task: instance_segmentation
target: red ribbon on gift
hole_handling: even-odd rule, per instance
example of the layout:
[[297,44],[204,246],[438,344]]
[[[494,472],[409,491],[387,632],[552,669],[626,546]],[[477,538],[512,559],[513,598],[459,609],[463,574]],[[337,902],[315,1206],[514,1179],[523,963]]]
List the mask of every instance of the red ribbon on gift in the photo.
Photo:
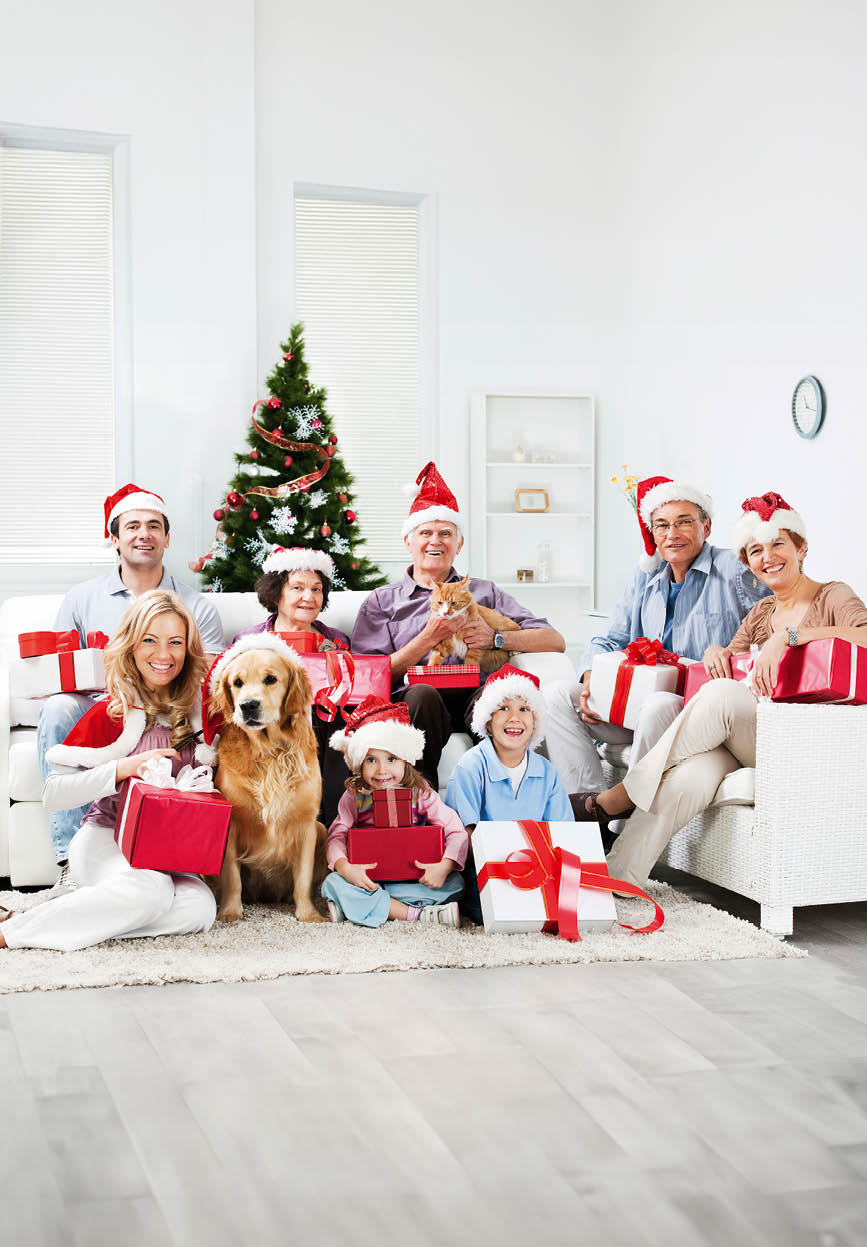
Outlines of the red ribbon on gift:
[[502,879],[523,890],[541,890],[546,917],[543,931],[555,933],[570,941],[579,941],[578,924],[579,891],[581,887],[640,897],[653,903],[655,914],[652,922],[641,928],[618,924],[632,933],[649,933],[660,928],[665,920],[663,910],[649,894],[635,885],[610,876],[605,862],[583,862],[576,854],[553,844],[549,823],[532,820],[519,820],[518,824],[527,839],[529,848],[516,850],[508,854],[504,862],[486,862],[478,873],[478,884],[480,892],[490,879]]
[[355,674],[355,663],[352,655],[347,649],[336,649],[325,652],[328,673],[332,680],[331,684],[319,690],[315,695],[313,701],[318,717],[325,722],[333,722],[339,709],[345,721],[349,717],[345,707],[351,692]]
[[86,648],[103,650],[108,646],[109,638],[104,632],[98,631],[93,631],[86,634]]
[[[22,659],[54,654],[58,655],[61,689],[64,692],[76,691],[75,653],[81,650],[80,636],[77,629],[61,631],[42,631],[18,634],[19,652]],[[108,645],[109,637],[101,631],[93,631],[86,634],[86,648],[95,649],[103,649]]]
[[651,640],[646,637],[639,637],[626,646],[624,659],[618,668],[608,721],[613,724],[623,725],[635,667],[665,665],[678,667],[676,693],[681,696],[684,690],[687,666],[680,663],[677,655],[665,649],[659,640]]

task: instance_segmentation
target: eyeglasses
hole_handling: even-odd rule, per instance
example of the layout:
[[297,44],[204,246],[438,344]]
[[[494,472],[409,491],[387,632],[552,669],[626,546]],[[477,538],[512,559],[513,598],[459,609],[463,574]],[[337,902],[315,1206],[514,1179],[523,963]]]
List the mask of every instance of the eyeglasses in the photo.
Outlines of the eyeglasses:
[[663,536],[671,529],[678,531],[686,531],[696,526],[699,521],[693,518],[681,518],[671,523],[661,522],[654,522],[652,525],[652,531],[655,536]]

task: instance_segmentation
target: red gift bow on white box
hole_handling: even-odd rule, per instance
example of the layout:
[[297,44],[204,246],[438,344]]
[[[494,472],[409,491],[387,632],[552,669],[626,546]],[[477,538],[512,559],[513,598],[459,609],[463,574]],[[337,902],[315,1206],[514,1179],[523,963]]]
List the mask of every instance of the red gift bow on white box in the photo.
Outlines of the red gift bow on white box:
[[[41,631],[18,634],[19,653],[22,658],[38,657],[55,654],[58,656],[61,690],[65,692],[74,691],[76,687],[74,653],[82,649],[78,629],[71,629],[62,631]],[[108,636],[99,630],[86,633],[86,649],[105,649],[109,640]]]
[[663,910],[649,894],[635,885],[608,875],[605,862],[583,862],[576,854],[553,844],[548,822],[518,819],[518,823],[530,848],[514,850],[503,862],[486,862],[478,873],[478,884],[480,892],[490,879],[502,879],[523,890],[541,890],[546,916],[543,931],[557,933],[566,940],[579,941],[578,922],[579,891],[582,887],[639,897],[650,901],[655,911],[654,920],[646,926],[638,928],[621,923],[624,929],[637,934],[651,932],[660,928],[665,920]]
[[624,652],[625,656],[618,668],[608,721],[613,724],[623,725],[635,667],[665,665],[677,667],[678,673],[676,692],[682,696],[686,674],[686,665],[682,664],[676,654],[666,650],[658,639],[653,641],[645,637],[639,637],[628,644]]

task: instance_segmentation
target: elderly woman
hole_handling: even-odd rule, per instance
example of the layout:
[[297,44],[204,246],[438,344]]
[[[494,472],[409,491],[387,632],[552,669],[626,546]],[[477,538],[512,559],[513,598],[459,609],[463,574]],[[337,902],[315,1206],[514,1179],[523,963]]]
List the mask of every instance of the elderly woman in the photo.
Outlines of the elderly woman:
[[[348,647],[349,639],[347,635],[320,622],[318,616],[327,605],[334,573],[333,561],[325,552],[303,547],[291,548],[276,547],[263,563],[263,573],[254,586],[261,605],[271,613],[263,623],[238,633],[233,642],[246,635],[263,632],[310,632],[318,634],[320,650],[333,649],[337,641]],[[330,736],[341,724],[323,722],[314,712],[312,722],[316,737],[323,784],[321,816],[327,827],[333,820],[349,774],[342,754],[327,747]]]
[[846,583],[817,581],[802,572],[807,549],[805,521],[775,492],[746,500],[731,543],[753,575],[773,592],[751,609],[728,646],[709,646],[702,662],[712,680],[686,706],[656,744],[627,774],[623,782],[589,799],[583,817],[598,820],[605,831],[610,819],[632,814],[607,857],[612,874],[642,885],[671,837],[710,804],[724,775],[740,767],[756,766],[756,694],[744,683],[731,679],[730,656],[760,646],[753,670],[757,694],[771,695],[785,648],[833,636],[867,648],[867,608]]

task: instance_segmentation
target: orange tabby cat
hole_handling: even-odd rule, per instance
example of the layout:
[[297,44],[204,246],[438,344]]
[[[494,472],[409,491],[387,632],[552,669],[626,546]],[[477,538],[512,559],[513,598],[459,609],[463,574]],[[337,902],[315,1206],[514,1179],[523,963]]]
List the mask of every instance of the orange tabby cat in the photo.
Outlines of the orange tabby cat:
[[[430,610],[432,615],[436,614],[452,618],[463,615],[468,625],[480,618],[496,632],[511,630],[520,630],[520,625],[493,609],[477,604],[467,586],[469,575],[459,581],[447,583],[435,582],[430,595]],[[505,650],[491,649],[468,649],[459,632],[440,641],[432,652],[429,661],[432,666],[442,664],[454,656],[461,661],[479,663],[482,672],[486,674],[496,670],[508,661],[509,655]]]

